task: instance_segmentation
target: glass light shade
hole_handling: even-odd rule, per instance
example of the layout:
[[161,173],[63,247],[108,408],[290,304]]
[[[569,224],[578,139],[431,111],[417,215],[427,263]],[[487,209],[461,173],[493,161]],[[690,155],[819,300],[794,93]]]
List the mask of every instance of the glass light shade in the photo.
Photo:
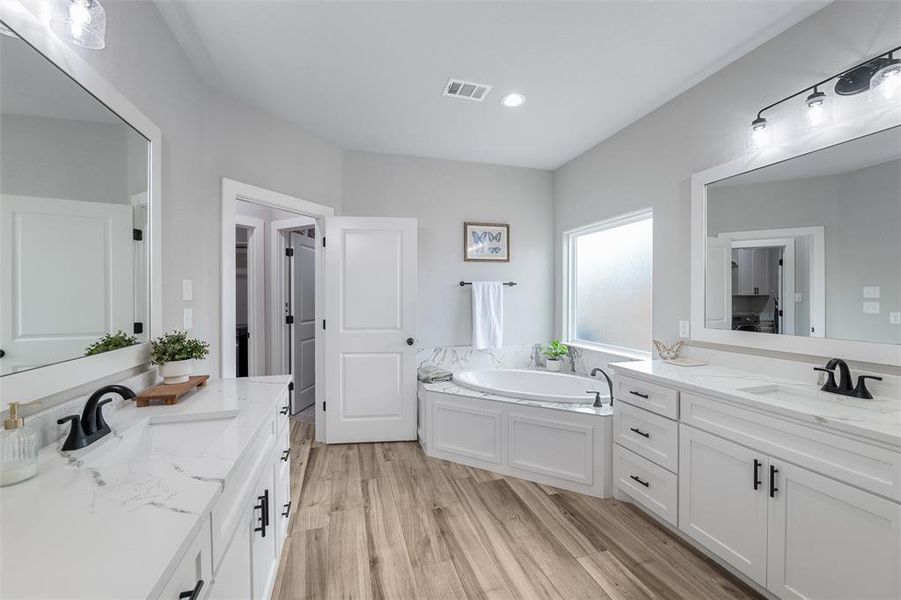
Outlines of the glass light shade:
[[816,91],[807,97],[801,108],[801,119],[802,127],[813,129],[831,122],[833,115],[833,100],[822,92]]
[[759,149],[768,146],[772,141],[772,127],[765,118],[754,119],[748,131],[748,147],[751,149]]
[[891,59],[888,64],[874,74],[870,81],[870,99],[878,102],[895,101],[901,101],[901,60],[895,59]]
[[56,0],[50,24],[55,32],[70,40],[76,45],[91,49],[103,49],[105,45],[106,18],[104,9],[98,0]]

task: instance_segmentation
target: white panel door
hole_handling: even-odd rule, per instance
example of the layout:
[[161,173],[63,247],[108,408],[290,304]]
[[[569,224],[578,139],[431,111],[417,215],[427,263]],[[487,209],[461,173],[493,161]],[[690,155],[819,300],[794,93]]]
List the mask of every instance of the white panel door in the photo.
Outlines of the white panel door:
[[685,425],[680,425],[679,529],[761,585],[766,585],[767,500],[765,475],[768,461],[764,455]]
[[405,218],[331,217],[326,219],[324,303],[325,329],[326,442],[331,443],[410,440],[416,440],[416,353],[415,344],[417,273],[417,220]]
[[901,506],[892,502],[789,464],[773,462],[778,471],[774,475],[775,490],[769,504],[768,563],[767,588],[781,598],[805,599],[862,600],[885,600],[901,598]]
[[732,305],[732,254],[731,243],[730,239],[709,237],[707,243],[706,274],[705,288],[706,292],[705,314],[707,328],[731,329]]
[[315,399],[315,240],[304,233],[291,232],[291,245],[294,250],[292,285],[292,297],[294,321],[293,328],[292,372],[295,384],[294,398],[291,412],[296,413],[312,405]]
[[0,199],[0,346],[6,356],[0,360],[0,375],[82,356],[86,347],[107,333],[119,330],[132,333],[134,320],[133,247],[133,211],[130,205],[3,195]]

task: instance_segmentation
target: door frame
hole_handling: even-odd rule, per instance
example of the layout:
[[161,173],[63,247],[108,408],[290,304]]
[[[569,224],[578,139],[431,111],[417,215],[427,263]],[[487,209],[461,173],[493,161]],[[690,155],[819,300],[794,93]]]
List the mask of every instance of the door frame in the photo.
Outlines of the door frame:
[[[236,350],[232,340],[235,330],[235,239],[236,199],[294,212],[300,215],[314,218],[320,231],[324,230],[324,221],[326,217],[334,216],[335,208],[224,177],[221,180],[221,241],[220,318],[220,373],[223,378],[234,378],[236,369]],[[325,277],[321,244],[316,244],[315,274],[316,296],[316,320],[321,320],[323,284]],[[321,441],[325,436],[325,425],[321,407],[325,392],[324,385],[316,385],[316,440]],[[321,329],[316,328],[316,379],[324,384],[324,339]]]
[[[786,331],[791,331],[786,335],[795,335],[795,308],[794,304],[795,288],[795,238],[770,238],[744,239],[730,238],[731,248],[772,248],[781,247],[783,251],[783,262],[781,272],[781,296],[779,300],[782,304],[783,316],[774,313],[774,318],[780,322],[779,334],[786,334]],[[811,322],[813,322],[813,316],[811,310]],[[811,268],[811,279],[814,277]],[[813,295],[809,293],[809,299]]]
[[265,375],[267,370],[266,351],[265,345],[260,343],[260,337],[257,332],[266,331],[265,318],[265,247],[264,238],[266,234],[264,221],[257,218],[236,214],[235,221],[237,227],[249,230],[247,253],[248,325],[251,335],[248,341],[248,371],[251,376]]

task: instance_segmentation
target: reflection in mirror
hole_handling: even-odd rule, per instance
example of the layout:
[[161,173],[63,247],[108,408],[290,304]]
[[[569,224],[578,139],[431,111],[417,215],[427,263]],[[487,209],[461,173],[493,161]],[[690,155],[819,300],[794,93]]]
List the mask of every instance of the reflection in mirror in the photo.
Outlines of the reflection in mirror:
[[711,328],[893,344],[901,344],[901,128],[897,127],[715,182],[707,186],[706,325]]
[[148,217],[148,141],[48,60],[18,37],[0,35],[0,351],[0,376],[101,352],[147,340],[148,324],[148,271],[143,239]]

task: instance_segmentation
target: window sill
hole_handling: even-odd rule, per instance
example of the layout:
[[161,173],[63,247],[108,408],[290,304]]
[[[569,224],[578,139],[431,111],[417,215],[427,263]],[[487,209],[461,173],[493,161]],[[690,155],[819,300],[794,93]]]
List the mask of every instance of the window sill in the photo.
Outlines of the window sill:
[[609,346],[582,341],[566,341],[565,344],[569,346],[600,353],[630,361],[641,361],[652,360],[652,353],[625,349],[620,347]]

